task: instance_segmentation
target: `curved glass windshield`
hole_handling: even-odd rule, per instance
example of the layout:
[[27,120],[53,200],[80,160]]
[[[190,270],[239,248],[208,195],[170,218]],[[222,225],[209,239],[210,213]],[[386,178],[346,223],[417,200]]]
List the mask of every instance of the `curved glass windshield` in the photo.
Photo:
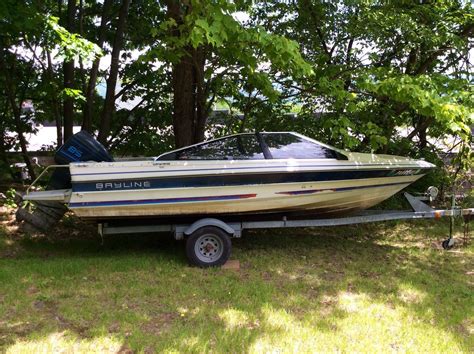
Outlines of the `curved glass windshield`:
[[339,154],[335,151],[319,144],[296,135],[288,133],[260,133],[273,159],[286,159],[290,158],[295,159],[337,159]]
[[158,160],[246,160],[265,159],[264,155],[255,134],[243,134],[215,140],[208,143],[201,144],[160,156]]
[[250,160],[273,159],[348,159],[345,155],[341,154],[334,150],[309,139],[290,133],[246,133],[218,139],[174,151],[160,156],[157,160]]

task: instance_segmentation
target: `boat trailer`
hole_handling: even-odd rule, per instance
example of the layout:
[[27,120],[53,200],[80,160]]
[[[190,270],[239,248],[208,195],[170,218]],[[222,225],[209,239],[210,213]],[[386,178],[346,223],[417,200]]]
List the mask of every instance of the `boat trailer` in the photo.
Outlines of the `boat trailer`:
[[424,202],[431,201],[437,196],[437,189],[431,186],[425,195],[417,197],[405,192],[404,195],[412,207],[413,211],[396,211],[368,210],[351,216],[338,218],[291,220],[284,216],[277,220],[273,220],[225,222],[216,218],[202,218],[190,223],[159,223],[147,225],[121,225],[108,222],[98,224],[98,231],[101,237],[106,235],[148,233],[171,232],[176,240],[186,239],[186,254],[191,264],[202,267],[219,266],[224,264],[229,258],[231,251],[231,238],[240,238],[243,230],[253,229],[321,227],[359,224],[393,220],[438,219],[445,217],[450,217],[450,226],[449,237],[442,242],[442,247],[449,250],[454,246],[453,232],[454,218],[463,216],[464,222],[464,235],[468,238],[469,230],[469,222],[474,214],[474,208],[467,208],[463,209],[456,206],[453,196],[451,209],[436,210]]

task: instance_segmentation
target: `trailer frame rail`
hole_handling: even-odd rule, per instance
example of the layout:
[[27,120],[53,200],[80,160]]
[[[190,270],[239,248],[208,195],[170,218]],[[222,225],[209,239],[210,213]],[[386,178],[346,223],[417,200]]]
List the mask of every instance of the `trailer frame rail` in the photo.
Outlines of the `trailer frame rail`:
[[[172,223],[130,226],[116,225],[112,223],[102,223],[98,225],[100,235],[144,233],[172,232],[175,238],[179,240],[191,234],[200,228],[208,226],[212,226],[220,228],[233,237],[240,237],[243,230],[250,229],[277,228],[318,227],[323,227],[349,225],[396,220],[439,219],[443,217],[464,217],[469,220],[474,213],[474,208],[468,208],[464,209],[453,207],[450,209],[434,209],[423,202],[424,197],[417,197],[405,192],[405,196],[412,206],[413,211],[400,211],[394,210],[388,211],[380,210],[368,210],[355,215],[338,218],[290,220],[285,216],[278,220],[245,221],[233,222],[227,223],[216,218],[201,218],[192,223]],[[450,234],[450,240],[453,236]]]

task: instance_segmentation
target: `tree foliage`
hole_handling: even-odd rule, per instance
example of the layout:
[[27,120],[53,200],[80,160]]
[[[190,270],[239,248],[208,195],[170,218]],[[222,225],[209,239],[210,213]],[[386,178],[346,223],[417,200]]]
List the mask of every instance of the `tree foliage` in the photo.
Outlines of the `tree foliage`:
[[[30,122],[55,121],[58,145],[62,142],[65,122],[69,120],[100,136],[101,140],[118,153],[130,155],[157,154],[173,147],[197,142],[209,136],[247,130],[295,130],[343,148],[432,158],[440,147],[440,140],[447,140],[461,152],[466,163],[470,161],[473,118],[473,61],[474,10],[471,2],[459,0],[420,1],[275,1],[263,2],[211,0],[66,1],[6,0],[0,4],[0,41],[3,61],[0,69],[2,121],[0,132],[4,148],[15,145],[27,150],[27,141],[22,141],[22,134],[31,129]],[[34,101],[35,110],[27,116],[21,109],[21,103],[27,99]],[[72,81],[66,85],[64,66],[72,62]],[[221,114],[215,114],[216,106],[226,110]],[[63,107],[68,105],[73,108],[67,114]],[[14,142],[6,132],[15,132]]]
[[[298,106],[297,120],[287,114],[279,121],[282,128],[292,126],[310,135],[339,146],[357,150],[400,154],[431,159],[440,148],[445,151],[454,148],[461,153],[466,168],[472,161],[472,130],[474,114],[473,97],[472,55],[474,28],[473,5],[467,1],[446,1],[398,2],[310,1],[261,3],[254,7],[251,18],[253,26],[260,25],[299,43],[306,61],[311,63],[315,75],[304,81],[277,78],[284,96],[292,97],[286,103],[291,107]],[[260,114],[275,117],[274,108],[256,104],[254,116]],[[262,126],[262,118],[255,118],[255,126]],[[441,144],[442,139],[450,142],[446,146]],[[273,125],[272,119],[268,119],[268,126]]]

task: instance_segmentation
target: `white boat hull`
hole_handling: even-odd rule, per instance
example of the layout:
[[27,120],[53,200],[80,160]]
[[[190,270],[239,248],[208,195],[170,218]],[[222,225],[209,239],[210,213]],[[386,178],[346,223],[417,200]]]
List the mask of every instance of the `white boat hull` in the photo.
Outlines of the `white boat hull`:
[[293,212],[338,213],[369,208],[388,198],[415,181],[423,175],[390,177],[318,182],[228,186],[224,187],[177,188],[133,190],[125,191],[112,191],[76,193],[72,193],[69,206],[79,217],[88,218],[147,217],[174,215],[233,214],[242,213],[267,213],[283,211]]

